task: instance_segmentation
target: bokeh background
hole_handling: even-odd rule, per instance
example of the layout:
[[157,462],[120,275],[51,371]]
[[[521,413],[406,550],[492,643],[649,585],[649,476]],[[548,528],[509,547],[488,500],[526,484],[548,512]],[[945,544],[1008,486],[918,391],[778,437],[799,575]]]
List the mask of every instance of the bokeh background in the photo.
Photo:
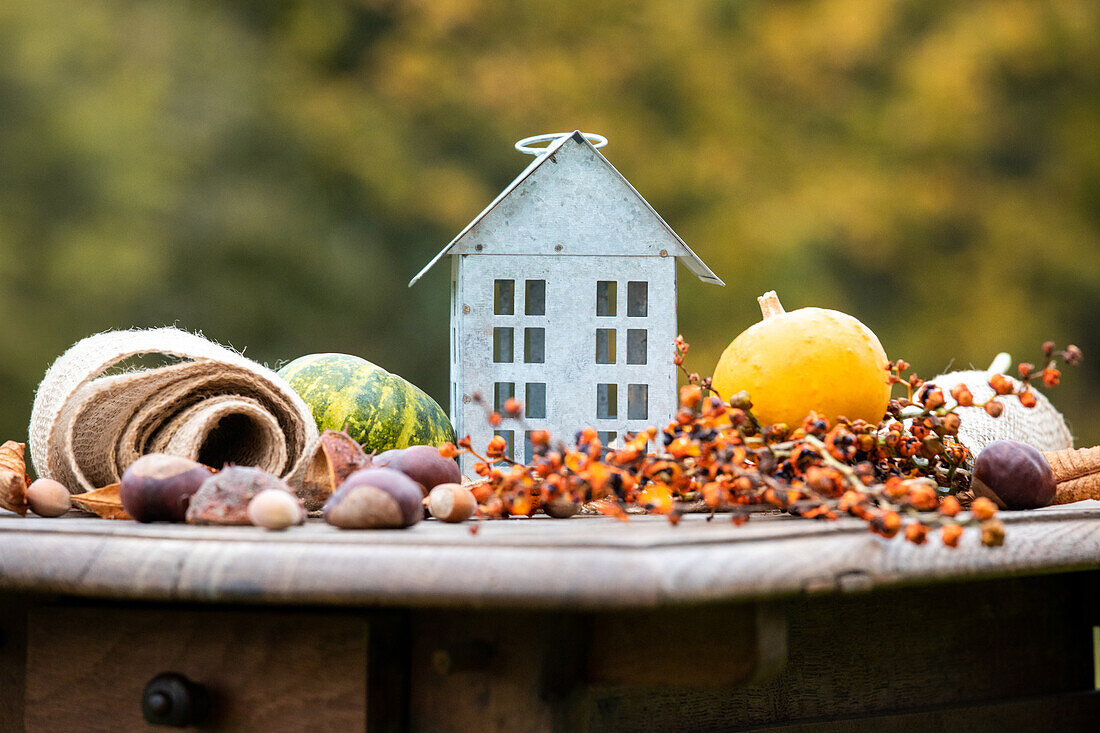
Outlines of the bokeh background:
[[12,0],[0,4],[0,439],[24,439],[35,386],[52,360],[80,337],[110,328],[174,324],[206,334],[273,365],[316,350],[357,353],[417,383],[447,405],[447,272],[441,267],[410,291],[406,282],[530,161],[511,146],[524,135],[578,128],[610,137],[604,153],[729,286],[705,286],[681,269],[680,320],[695,371],[709,372],[727,342],[759,317],[755,296],[775,287],[788,309],[811,305],[841,309],[859,317],[878,334],[892,358],[904,357],[927,377],[950,366],[985,366],[1000,349],[1033,361],[1043,339],[1081,345],[1086,359],[1051,396],[1068,417],[1080,444],[1100,444],[1100,7],[1096,0],[833,0],[770,2],[746,0],[611,1],[367,0],[138,1]]

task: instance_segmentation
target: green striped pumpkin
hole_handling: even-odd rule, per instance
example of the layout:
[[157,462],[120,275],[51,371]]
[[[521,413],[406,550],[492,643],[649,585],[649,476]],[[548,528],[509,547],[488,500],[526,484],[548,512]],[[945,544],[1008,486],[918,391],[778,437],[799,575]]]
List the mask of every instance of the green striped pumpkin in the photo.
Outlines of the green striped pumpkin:
[[348,354],[327,353],[303,356],[291,362],[278,371],[310,408],[320,430],[342,430],[346,424],[349,435],[363,446],[368,453],[416,445],[438,445],[455,441],[454,430],[446,414],[432,398],[413,384],[361,358]]

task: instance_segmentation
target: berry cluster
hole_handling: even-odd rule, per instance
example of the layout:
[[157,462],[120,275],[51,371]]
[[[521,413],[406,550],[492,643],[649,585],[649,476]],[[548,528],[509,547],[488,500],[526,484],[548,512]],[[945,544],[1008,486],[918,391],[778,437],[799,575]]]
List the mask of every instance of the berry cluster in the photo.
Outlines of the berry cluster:
[[[961,418],[940,389],[913,374],[903,376],[910,366],[902,360],[888,364],[889,382],[907,385],[907,397],[891,400],[886,417],[878,425],[838,418],[834,423],[813,412],[799,426],[763,425],[754,417],[750,396],[744,391],[725,401],[710,389],[710,380],[684,370],[683,363],[690,345],[677,336],[674,361],[687,377],[675,418],[661,431],[654,427],[624,438],[617,448],[604,447],[593,427],[580,431],[573,447],[553,442],[546,430],[531,431],[534,456],[527,466],[508,459],[505,439],[496,435],[481,455],[471,446],[469,436],[439,449],[447,457],[469,452],[478,459],[474,470],[485,480],[472,487],[483,518],[529,516],[541,509],[553,516],[569,516],[591,501],[605,514],[625,518],[630,508],[667,515],[674,524],[685,511],[729,512],[735,525],[745,522],[760,504],[806,518],[833,519],[844,513],[865,520],[872,531],[887,538],[902,534],[913,543],[922,544],[933,529],[947,546],[956,547],[965,526],[979,526],[983,545],[998,546],[1005,536],[993,503],[982,497],[968,502],[970,452],[957,438]],[[1036,404],[1028,379],[1036,372],[1030,365],[1021,365],[1021,388],[997,374],[989,381],[997,395],[982,405],[995,417],[1002,409],[997,397],[1015,394],[1026,407]],[[1041,372],[1045,385],[1058,384],[1053,344],[1043,345],[1049,363]],[[969,390],[963,384],[950,391],[958,406],[976,405]],[[1080,362],[1081,351],[1072,345],[1058,355],[1068,364]],[[502,407],[510,417],[521,417],[522,404],[511,398]],[[502,415],[492,412],[488,422],[499,425]]]

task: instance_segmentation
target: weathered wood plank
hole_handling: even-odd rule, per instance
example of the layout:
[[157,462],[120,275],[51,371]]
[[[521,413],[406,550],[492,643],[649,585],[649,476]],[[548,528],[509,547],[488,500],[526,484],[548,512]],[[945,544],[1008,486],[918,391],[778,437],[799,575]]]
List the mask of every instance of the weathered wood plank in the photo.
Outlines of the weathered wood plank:
[[142,718],[141,704],[144,687],[155,675],[165,672],[179,672],[210,690],[211,710],[206,730],[232,731],[263,730],[345,731],[366,729],[368,628],[366,621],[350,616],[242,611],[199,611],[48,606],[35,608],[27,623],[26,724],[27,731],[98,730],[153,730]]
[[0,518],[0,590],[126,599],[354,605],[562,608],[571,609],[652,608],[664,605],[727,601],[1009,575],[1030,575],[1100,567],[1100,509],[1090,507],[1052,511],[1004,513],[1008,536],[1004,548],[982,548],[972,531],[954,551],[932,539],[925,547],[877,538],[859,521],[756,520],[747,527],[734,527],[720,517],[709,523],[701,516],[688,516],[675,528],[660,517],[641,517],[624,524],[607,518],[564,520],[521,520],[484,523],[476,536],[465,527],[426,522],[409,530],[348,532],[316,523],[285,533],[270,533],[251,527],[210,528],[63,518],[59,520]]
[[[1093,656],[1091,632],[1097,608],[1100,572],[1033,578],[1018,578],[815,598],[791,599],[782,603],[788,623],[788,661],[781,673],[762,684],[718,689],[682,686],[653,689],[590,690],[579,700],[572,730],[593,732],[720,731],[755,729],[764,725],[788,725],[790,730],[990,730],[978,716],[959,717],[977,725],[950,725],[950,714],[924,714],[932,708],[969,706],[1093,690]],[[855,716],[883,716],[881,725],[860,726]],[[715,640],[716,646],[731,643],[728,638]],[[1084,730],[1051,726],[1049,730]],[[1096,700],[1082,703],[1095,709]],[[847,724],[823,722],[847,719]],[[997,730],[1019,730],[1011,725]],[[1071,719],[1080,719],[1081,707]]]

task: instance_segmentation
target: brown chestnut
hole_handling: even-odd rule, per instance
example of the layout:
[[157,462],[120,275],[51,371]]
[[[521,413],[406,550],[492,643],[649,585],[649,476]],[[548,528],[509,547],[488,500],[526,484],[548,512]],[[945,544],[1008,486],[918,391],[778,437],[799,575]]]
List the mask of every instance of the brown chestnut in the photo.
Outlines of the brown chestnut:
[[1050,505],[1055,498],[1056,483],[1049,463],[1039,450],[1025,443],[1009,440],[999,440],[989,443],[979,454],[975,464],[972,485],[975,494],[989,498],[1001,508],[1013,510],[1037,508]]
[[351,529],[382,528],[403,528],[418,523],[424,514],[423,495],[420,484],[401,472],[390,468],[366,468],[352,473],[326,503],[323,510],[324,519],[334,526]]
[[138,522],[184,522],[190,500],[205,480],[211,476],[213,469],[182,457],[158,453],[143,455],[127,468],[122,477],[119,491],[123,508]]
[[426,496],[435,486],[444,483],[461,483],[462,477],[458,464],[455,460],[443,457],[437,448],[429,445],[418,445],[405,448],[386,451],[373,457],[372,465],[376,467],[388,467],[402,472],[421,485]]

